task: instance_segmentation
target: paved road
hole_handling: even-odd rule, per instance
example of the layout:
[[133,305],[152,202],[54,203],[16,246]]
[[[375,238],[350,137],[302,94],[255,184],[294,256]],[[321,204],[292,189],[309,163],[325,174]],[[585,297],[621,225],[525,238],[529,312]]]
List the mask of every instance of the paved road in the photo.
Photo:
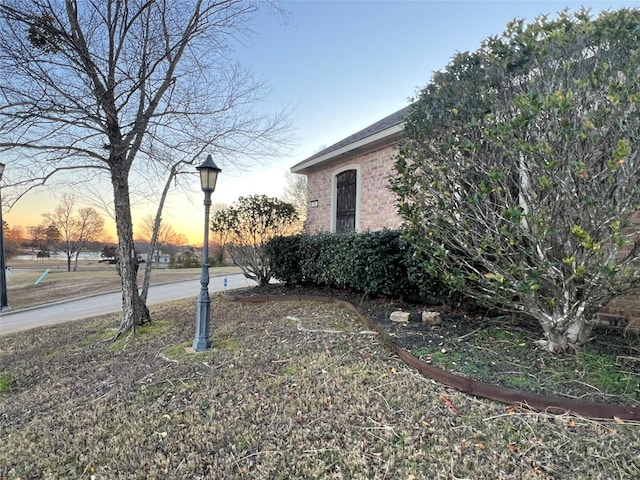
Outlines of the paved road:
[[[20,310],[7,312],[0,314],[0,335],[26,330],[39,326],[56,324],[119,311],[121,307],[122,296],[120,291],[106,293]],[[199,294],[201,286],[199,280],[190,280],[150,286],[147,304],[151,305],[190,297],[194,297],[194,303]],[[232,289],[255,285],[252,281],[248,280],[241,274],[231,274],[210,278],[209,292],[216,292],[224,290],[223,279],[227,278],[228,282],[227,289]]]

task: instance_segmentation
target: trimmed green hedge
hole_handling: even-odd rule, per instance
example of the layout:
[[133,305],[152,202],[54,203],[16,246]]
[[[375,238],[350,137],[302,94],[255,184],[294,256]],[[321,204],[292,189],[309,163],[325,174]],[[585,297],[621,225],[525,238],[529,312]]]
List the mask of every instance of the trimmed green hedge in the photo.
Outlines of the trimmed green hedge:
[[267,252],[270,257],[274,277],[290,285],[311,284],[349,289],[370,294],[381,294],[393,297],[413,296],[419,293],[431,297],[443,298],[449,291],[442,283],[417,270],[419,264],[413,260],[413,249],[402,240],[400,231],[383,230],[378,232],[337,234],[299,235],[273,238],[267,245]]

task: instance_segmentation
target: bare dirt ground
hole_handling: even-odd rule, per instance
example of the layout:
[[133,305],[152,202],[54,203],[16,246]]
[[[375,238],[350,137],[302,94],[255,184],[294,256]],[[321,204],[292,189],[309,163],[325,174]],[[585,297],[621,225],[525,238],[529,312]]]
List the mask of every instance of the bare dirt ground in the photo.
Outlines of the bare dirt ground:
[[6,478],[166,479],[225,478],[292,479],[326,478],[345,479],[617,479],[640,478],[640,424],[622,421],[594,421],[569,415],[555,416],[468,396],[425,379],[396,359],[353,313],[345,308],[314,302],[247,304],[226,301],[215,295],[212,306],[211,335],[214,349],[202,354],[186,354],[195,332],[195,306],[188,300],[151,307],[154,322],[133,335],[111,344],[116,315],[5,336],[0,344],[0,476]]

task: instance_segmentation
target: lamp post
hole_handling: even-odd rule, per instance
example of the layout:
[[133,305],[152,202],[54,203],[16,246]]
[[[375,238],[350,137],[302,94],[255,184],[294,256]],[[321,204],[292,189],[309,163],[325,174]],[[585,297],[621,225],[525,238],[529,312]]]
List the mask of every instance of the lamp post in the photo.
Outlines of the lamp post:
[[[4,311],[9,310],[7,295],[6,276],[6,270],[4,246],[3,234],[4,226],[2,216],[2,210],[1,193],[0,194],[0,311]],[[0,180],[1,182],[5,167],[5,163],[0,163]],[[0,191],[1,192],[1,186]]]
[[209,336],[210,304],[210,299],[208,289],[209,280],[208,247],[209,214],[211,203],[211,194],[215,189],[217,177],[221,170],[213,161],[211,155],[208,155],[206,159],[200,166],[196,167],[200,175],[201,188],[205,194],[204,207],[205,205],[205,215],[204,236],[202,269],[200,278],[201,288],[200,294],[197,301],[196,334],[192,347],[195,352],[205,351],[211,347],[211,342]]

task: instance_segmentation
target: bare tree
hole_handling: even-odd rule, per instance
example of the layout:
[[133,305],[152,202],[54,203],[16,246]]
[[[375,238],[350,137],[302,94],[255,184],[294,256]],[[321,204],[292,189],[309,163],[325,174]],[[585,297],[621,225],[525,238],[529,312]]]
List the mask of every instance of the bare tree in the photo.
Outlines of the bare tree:
[[[155,229],[155,217],[152,215],[147,215],[142,220],[138,229],[135,229],[140,233],[135,236],[141,241],[149,243],[153,240],[154,234],[156,232],[156,247],[159,248],[163,245],[174,244],[177,234],[171,225],[161,220],[159,228]],[[157,254],[154,258],[154,263],[157,263]]]
[[181,168],[184,166],[184,162],[179,161],[171,165],[164,186],[158,202],[155,217],[149,216],[143,224],[143,229],[148,235],[149,243],[148,256],[148,260],[145,266],[143,285],[140,293],[140,297],[143,302],[146,302],[151,278],[153,259],[159,244],[164,242],[167,236],[174,233],[170,227],[162,224],[162,213],[172,182],[176,180]]
[[41,225],[27,227],[29,238],[29,242],[31,249],[32,260],[35,252],[36,255],[41,248],[42,248],[42,244],[45,238],[45,226]]
[[67,271],[71,272],[71,266],[72,260],[75,256],[75,260],[73,271],[77,270],[78,257],[81,251],[86,245],[87,242],[98,238],[104,232],[104,220],[95,209],[88,207],[79,209],[77,215],[74,210],[76,201],[74,196],[70,195],[64,195],[61,202],[52,213],[45,214],[44,216],[49,225],[54,228],[60,235],[59,242],[64,250],[67,260]]
[[58,244],[61,239],[61,234],[57,227],[53,223],[48,223],[45,221],[42,226],[43,226],[45,235],[47,256],[57,248]]
[[99,239],[104,234],[104,218],[94,209],[90,207],[85,207],[80,209],[77,217],[79,229],[79,242],[75,252],[75,257],[73,271],[77,271],[78,260],[80,252],[85,248],[88,242],[95,241]]
[[[151,276],[153,264],[159,264],[160,245],[173,242],[176,237],[176,233],[169,224],[162,223],[161,213],[164,203],[165,193],[162,198],[155,216],[148,215],[143,220],[140,231],[143,239],[149,242],[147,257],[147,261],[145,265],[144,278],[142,288],[140,294],[141,299],[146,302]],[[167,181],[167,187],[171,183]]]
[[291,204],[295,207],[298,217],[298,231],[302,231],[307,215],[307,175],[294,174],[287,171],[283,200]]
[[122,278],[123,310],[119,334],[150,320],[148,310],[138,293],[136,274],[138,265],[134,249],[131,209],[130,176],[157,169],[167,175],[171,167],[156,160],[152,152],[158,149],[170,150],[174,157],[172,163],[191,163],[206,150],[213,151],[219,164],[238,162],[239,153],[250,159],[269,153],[288,136],[288,124],[282,115],[271,116],[255,115],[251,106],[264,95],[263,85],[254,81],[249,73],[229,60],[230,39],[246,34],[246,19],[257,10],[257,1],[221,0],[168,1],[164,0],[106,0],[102,2],[79,2],[75,0],[7,0],[0,4],[0,150],[12,166],[13,183],[25,192],[60,176],[70,182],[83,172],[82,182],[92,175],[108,176],[112,188],[119,247],[119,270]]
[[11,228],[6,221],[3,220],[4,248],[4,253],[7,258],[10,258],[18,254],[20,250],[20,245],[23,239],[24,235],[24,228],[21,226],[15,226]]

